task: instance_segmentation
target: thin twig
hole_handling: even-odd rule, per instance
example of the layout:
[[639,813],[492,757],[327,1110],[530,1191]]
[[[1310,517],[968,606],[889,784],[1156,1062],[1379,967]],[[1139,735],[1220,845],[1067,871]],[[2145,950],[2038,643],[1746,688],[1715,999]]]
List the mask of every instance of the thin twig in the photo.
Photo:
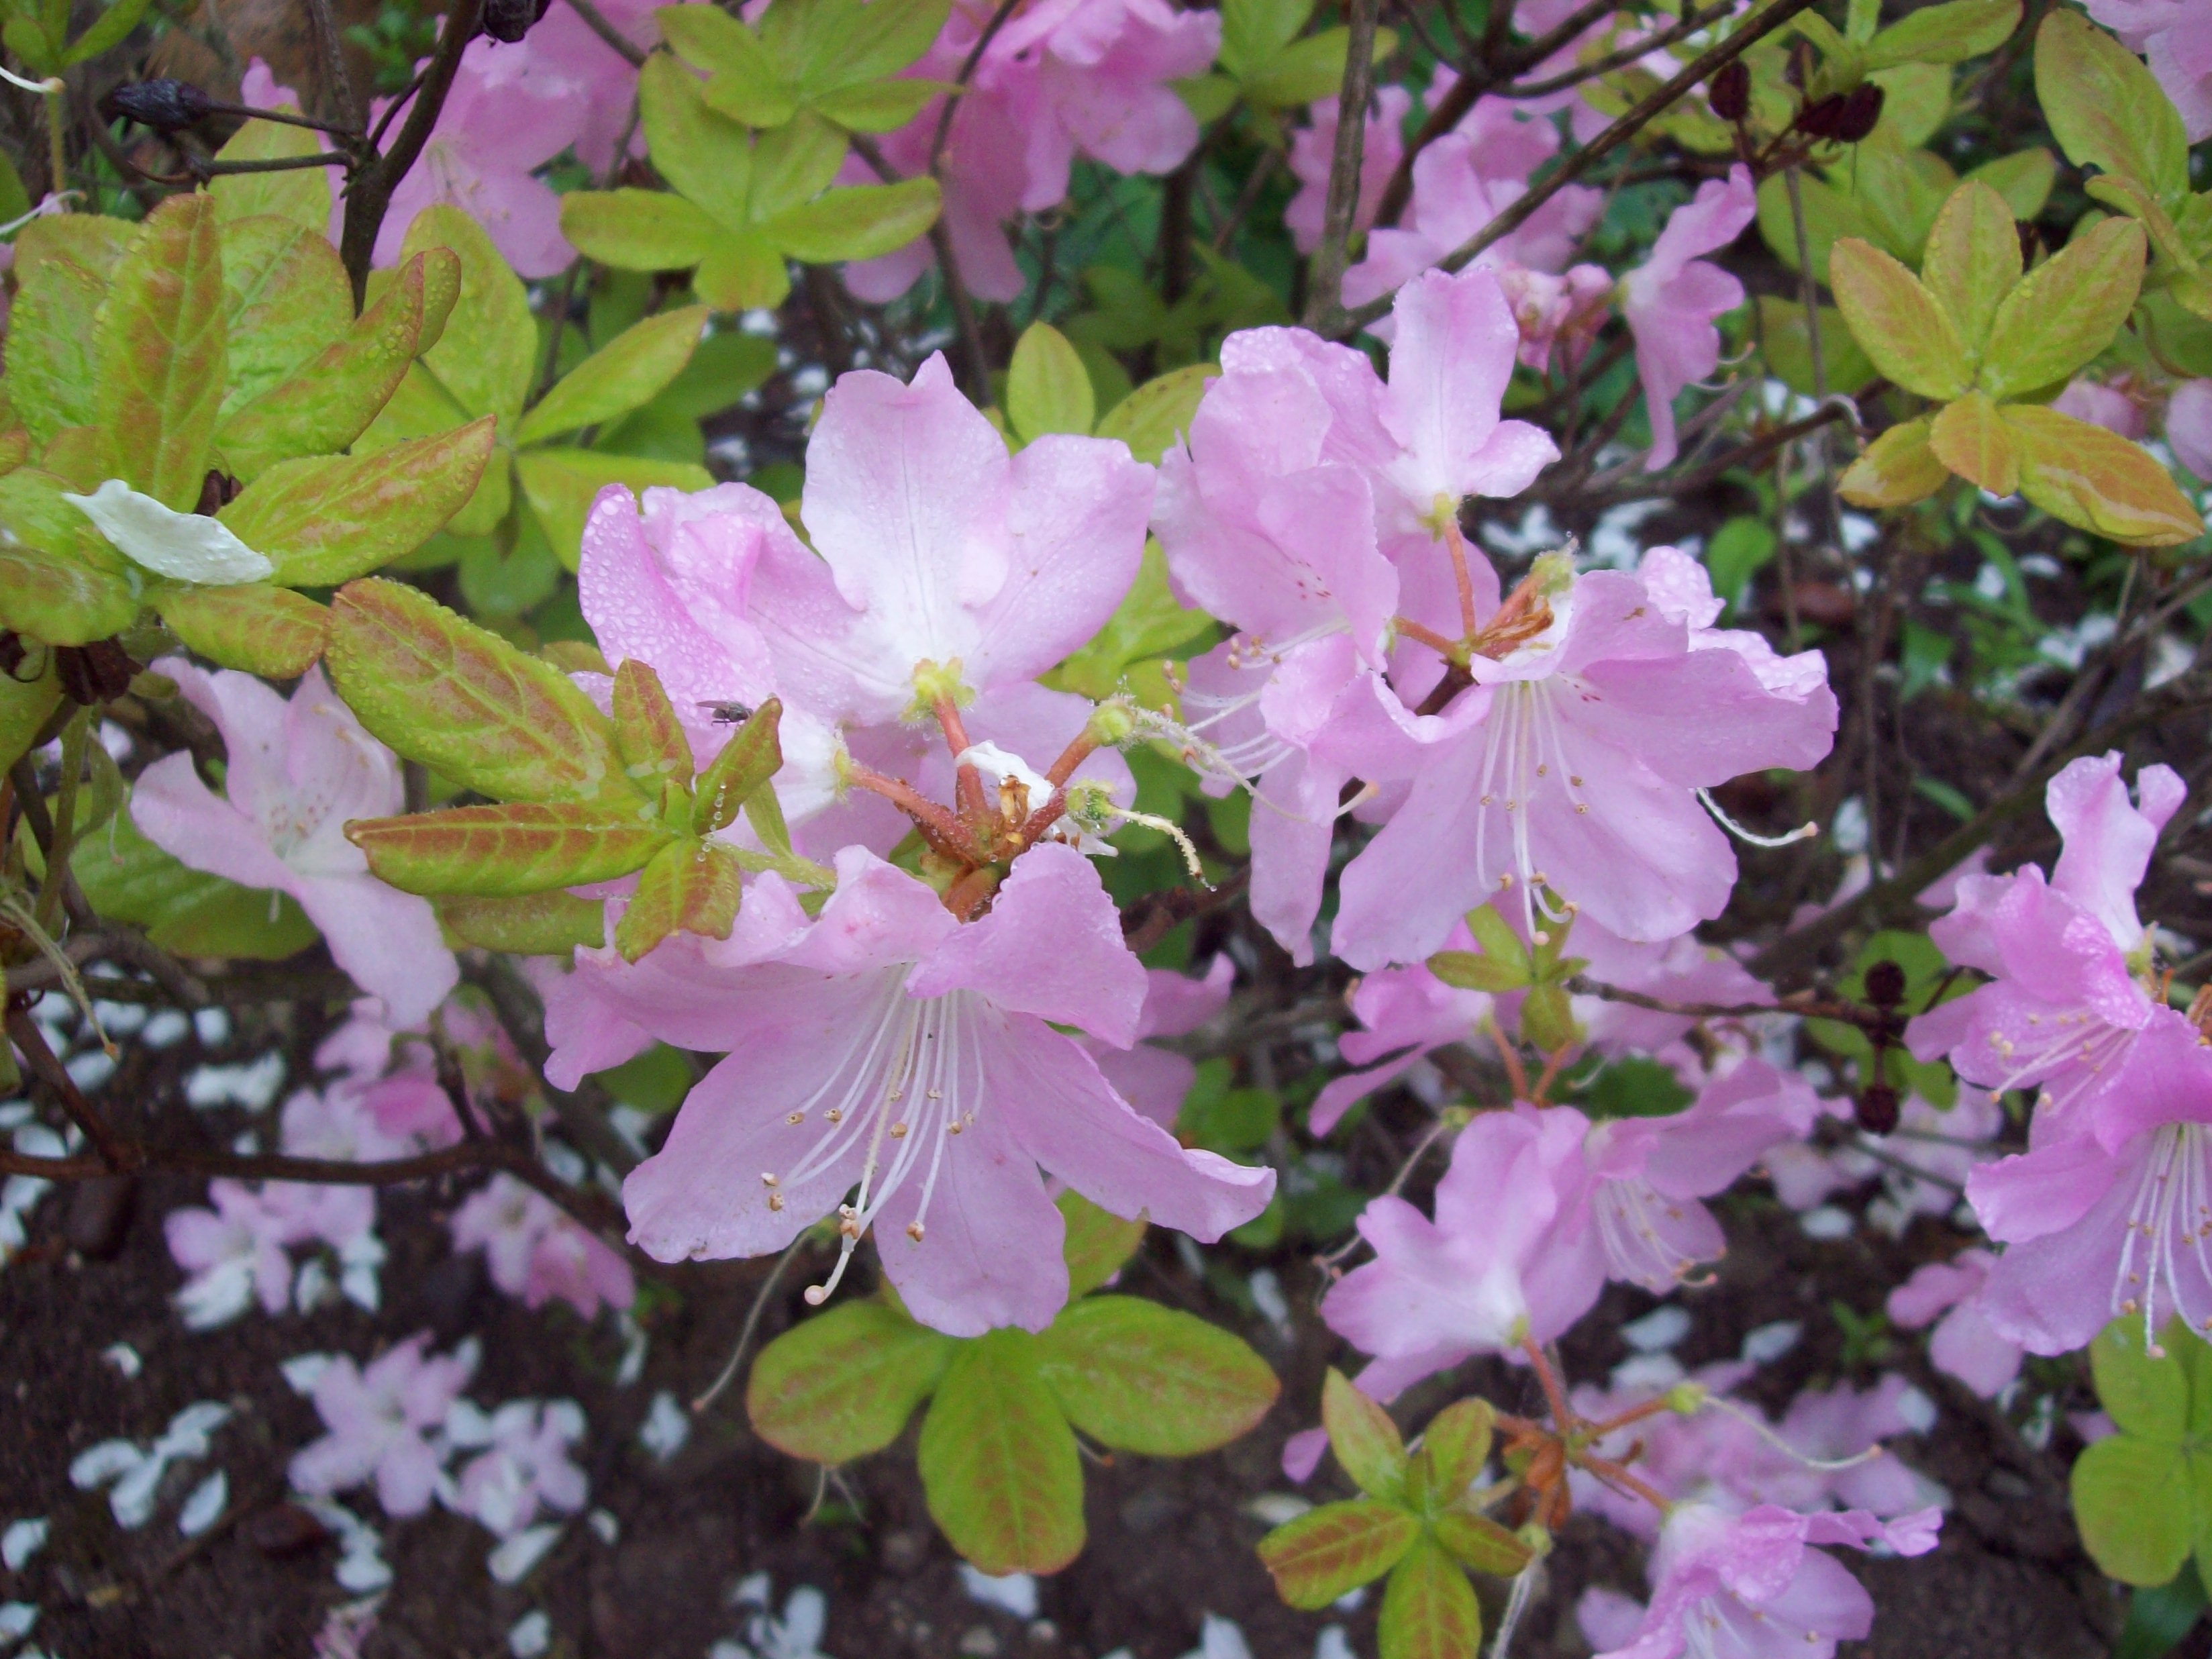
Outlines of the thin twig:
[[626,38],[591,0],[566,0],[591,31],[633,67],[641,69],[648,54]]
[[1322,237],[1312,262],[1304,322],[1310,328],[1340,309],[1342,277],[1348,264],[1362,178],[1364,130],[1373,85],[1373,65],[1377,0],[1350,0],[1346,64],[1338,101],[1338,121],[1327,189]]

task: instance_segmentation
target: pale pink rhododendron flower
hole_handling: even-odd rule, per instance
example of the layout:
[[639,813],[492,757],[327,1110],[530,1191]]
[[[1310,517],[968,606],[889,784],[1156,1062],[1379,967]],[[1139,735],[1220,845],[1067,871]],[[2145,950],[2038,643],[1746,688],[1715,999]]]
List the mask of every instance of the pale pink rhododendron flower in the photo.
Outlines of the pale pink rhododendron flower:
[[[1220,17],[1210,9],[1179,10],[1160,0],[1035,0],[991,37],[957,105],[937,173],[943,189],[943,219],[963,284],[980,299],[1010,301],[1026,284],[1001,226],[1018,212],[1043,212],[1066,199],[1072,161],[1080,152],[1122,173],[1167,173],[1181,164],[1198,142],[1198,123],[1170,83],[1204,73],[1219,48]],[[907,73],[944,82],[957,78],[995,9],[980,0],[957,0],[939,40]],[[904,294],[933,260],[930,243],[919,239],[886,256],[847,266],[845,281],[857,296],[873,304]],[[878,142],[892,172],[908,178],[928,173],[943,102],[933,99],[912,121]],[[876,174],[854,159],[841,176],[848,183],[876,183]]]
[[1216,956],[1205,975],[1197,978],[1165,969],[1148,969],[1146,991],[1132,1047],[1119,1048],[1094,1037],[1079,1038],[1110,1086],[1140,1114],[1171,1133],[1196,1073],[1196,1063],[1184,1054],[1160,1046],[1148,1039],[1185,1036],[1212,1021],[1228,1005],[1235,965],[1226,955]]
[[1518,333],[1491,274],[1425,275],[1401,293],[1395,309],[1401,330],[1386,382],[1362,354],[1293,328],[1243,331],[1224,342],[1222,378],[1208,386],[1185,442],[1164,455],[1155,525],[1179,594],[1243,631],[1192,665],[1186,703],[1196,763],[1218,780],[1259,781],[1254,816],[1254,913],[1301,963],[1308,961],[1339,792],[1351,776],[1384,780],[1415,769],[1424,751],[1480,718],[1487,694],[1461,696],[1445,717],[1418,715],[1381,676],[1402,587],[1452,589],[1444,539],[1457,543],[1456,507],[1466,495],[1517,495],[1559,453],[1538,428],[1499,416]]
[[[1353,1104],[1396,1081],[1440,1047],[1474,1040],[1492,1012],[1493,1000],[1489,994],[1449,986],[1420,963],[1370,973],[1360,978],[1346,1001],[1360,1029],[1343,1033],[1337,1043],[1343,1060],[1364,1069],[1334,1077],[1318,1093],[1310,1111],[1309,1129],[1316,1136],[1329,1134]],[[1473,951],[1478,946],[1463,922],[1446,939],[1443,949]]]
[[2147,427],[2142,406],[2120,386],[2076,376],[2052,402],[2051,407],[2081,420],[2098,425],[2132,441],[2139,441],[2146,435]]
[[477,1360],[474,1346],[467,1344],[450,1356],[428,1354],[430,1334],[423,1331],[362,1367],[343,1354],[331,1359],[315,1380],[311,1396],[327,1432],[295,1455],[289,1468],[293,1489],[312,1496],[328,1496],[374,1480],[384,1510],[396,1518],[422,1514],[433,1500],[444,1456],[431,1439],[472,1375]]
[[1653,438],[1644,469],[1656,471],[1671,464],[1678,453],[1673,399],[1683,388],[1711,374],[1718,365],[1721,343],[1714,319],[1744,304],[1745,292],[1737,278],[1700,256],[1727,248],[1750,223],[1758,210],[1750,172],[1740,163],[1733,167],[1726,181],[1711,180],[1700,185],[1692,201],[1674,210],[1644,264],[1626,274],[1620,284],[1622,308],[1634,337],[1636,359]]
[[319,665],[308,671],[289,701],[252,675],[226,670],[210,673],[173,656],[155,665],[222,732],[228,757],[224,793],[218,798],[201,780],[187,751],[167,756],[145,769],[131,793],[131,817],[147,838],[191,867],[253,888],[290,895],[321,931],[337,963],[362,989],[382,999],[392,1018],[404,1025],[425,1018],[459,980],[458,964],[445,946],[428,901],[388,887],[368,872],[366,857],[343,834],[347,820],[393,815],[404,809],[398,762],[332,693]]
[[1992,975],[1990,982],[1914,1018],[1906,1036],[1913,1053],[1923,1060],[1947,1054],[1961,1077],[1999,1092],[2022,1086],[2039,1087],[2045,1099],[2037,1113],[2036,1141],[2080,1132],[2084,1119],[2113,1093],[2119,1065],[2160,1009],[2137,975],[2148,971],[2151,940],[2133,902],[2158,837],[2187,793],[2179,775],[2160,764],[2141,769],[2131,803],[2118,752],[2075,760],[2050,781],[2045,810],[2063,837],[2063,850],[2048,880],[2033,864],[2007,875],[1962,877],[1956,908],[1930,927],[1930,937],[1951,961]]
[[572,1400],[542,1401],[525,1399],[507,1403],[487,1415],[466,1401],[456,1401],[447,1415],[443,1431],[448,1444],[459,1451],[483,1448],[462,1467],[457,1477],[441,1478],[438,1496],[446,1506],[474,1520],[500,1538],[510,1538],[532,1525],[544,1510],[574,1515],[588,1500],[589,1478],[570,1456],[570,1449],[582,1443],[587,1425],[581,1408]]
[[2212,483],[2212,379],[2185,381],[2172,391],[2164,418],[2166,441],[2183,465],[2199,480]]
[[[576,158],[598,174],[605,175],[614,162],[617,144],[631,131],[629,155],[645,154],[642,133],[632,131],[639,70],[606,42],[566,0],[554,0],[521,42],[502,47],[502,52],[528,58],[532,80],[566,81],[577,89],[572,95],[581,106],[575,114],[573,147]],[[600,16],[641,52],[651,52],[663,39],[654,16],[659,0],[595,0]]]
[[1507,604],[1486,559],[1469,560],[1478,647],[1468,672],[1493,702],[1479,725],[1427,749],[1402,805],[1345,872],[1332,948],[1356,969],[1423,959],[1440,947],[1460,915],[1493,896],[1519,910],[1523,934],[1562,919],[1547,892],[1627,940],[1666,940],[1721,913],[1735,881],[1735,854],[1707,814],[1710,788],[1747,771],[1814,766],[1831,748],[1838,708],[1818,651],[1783,659],[1758,634],[1713,628],[1721,608],[1702,567],[1672,548],[1651,549],[1637,574],[1601,570],[1577,575],[1563,557],[1547,555]]
[[1980,1294],[1998,1258],[1984,1249],[1969,1249],[1948,1261],[1926,1263],[1889,1294],[1886,1307],[1892,1323],[1903,1330],[1935,1326],[1929,1342],[1929,1358],[1936,1369],[1954,1376],[1983,1398],[1996,1398],[2017,1378],[2023,1361],[2023,1347],[1996,1328],[1981,1305]]
[[838,887],[812,921],[775,874],[755,882],[729,941],[678,936],[631,966],[610,950],[580,952],[575,972],[549,996],[550,1077],[559,1085],[635,1051],[648,1037],[730,1055],[693,1088],[661,1150],[624,1182],[633,1242],[660,1261],[773,1254],[825,1213],[836,1212],[844,1243],[833,1285],[861,1236],[874,1231],[883,1267],[916,1318],[954,1334],[1048,1324],[1067,1297],[1061,1220],[1038,1175],[1039,1165],[1103,1208],[1212,1239],[1259,1214],[1273,1190],[1274,1174],[1182,1147],[1115,1093],[1083,1048],[1048,1020],[1124,1047],[1135,1037],[1146,990],[1144,969],[1121,943],[1117,915],[1088,861],[1069,847],[1046,842],[1021,855],[980,920],[959,923],[926,884],[855,847],[838,854]]
[[1585,1634],[1601,1650],[1597,1659],[1679,1659],[1679,1656],[1729,1656],[1730,1659],[1832,1659],[1838,1641],[1862,1639],[1872,1626],[1873,1602],[1862,1585],[1820,1546],[1867,1548],[1879,1543],[1906,1557],[1934,1550],[1942,1515],[1933,1509],[1886,1522],[1863,1511],[1803,1515],[1764,1504],[1738,1514],[1704,1504],[1683,1504],[1669,1512],[1649,1567],[1654,1593],[1644,1610],[1610,1591],[1590,1591],[1577,1608]]
[[[173,1261],[191,1276],[174,1298],[188,1329],[213,1329],[237,1319],[257,1299],[264,1314],[281,1314],[290,1303],[293,1267],[288,1248],[315,1237],[313,1220],[276,1185],[258,1188],[219,1178],[210,1182],[208,1195],[213,1209],[184,1206],[163,1218],[163,1232]],[[365,1188],[360,1195],[374,1201]]]
[[[577,257],[560,230],[560,196],[533,174],[576,141],[592,102],[591,82],[523,47],[510,47],[481,36],[465,47],[458,72],[422,154],[394,190],[378,236],[373,260],[380,266],[397,264],[407,229],[420,210],[439,202],[456,206],[475,218],[516,274],[529,280],[556,276]],[[382,116],[388,102],[377,100],[371,119]]]
[[[1330,96],[1310,106],[1310,124],[1291,134],[1287,166],[1300,186],[1284,212],[1284,221],[1299,252],[1310,254],[1318,247],[1323,230],[1328,184],[1332,171],[1340,100]],[[1355,231],[1369,228],[1383,191],[1403,155],[1402,124],[1411,106],[1411,93],[1397,85],[1378,88],[1364,124],[1360,176],[1352,224]]]
[[538,1192],[512,1175],[501,1173],[461,1203],[449,1220],[455,1250],[482,1249],[493,1284],[533,1310],[556,1297],[588,1320],[604,1305],[626,1310],[635,1299],[635,1282],[630,1267],[619,1254]]
[[2086,9],[2096,21],[2114,31],[2130,49],[2143,54],[2160,84],[2180,113],[2188,140],[2193,144],[2212,136],[2212,14],[2197,0],[2085,0]]

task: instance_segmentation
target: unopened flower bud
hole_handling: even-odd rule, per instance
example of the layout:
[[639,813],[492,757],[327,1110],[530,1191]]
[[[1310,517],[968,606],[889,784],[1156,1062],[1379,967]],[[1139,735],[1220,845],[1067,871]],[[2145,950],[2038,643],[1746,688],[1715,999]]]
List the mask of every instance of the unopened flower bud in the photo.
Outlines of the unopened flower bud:
[[1099,747],[1115,747],[1127,740],[1134,732],[1135,721],[1130,703],[1126,698],[1115,697],[1095,708],[1087,724],[1085,735]]
[[544,15],[548,0],[485,0],[480,18],[483,33],[494,40],[506,44],[521,41],[529,28]]
[[1842,143],[1856,143],[1865,138],[1878,123],[1885,99],[1882,88],[1877,83],[1864,82],[1847,93],[1834,94],[1808,102],[1799,112],[1794,125],[1796,130],[1808,136]]
[[1748,66],[1740,58],[1732,60],[1716,72],[1708,82],[1708,99],[1714,113],[1722,119],[1734,124],[1746,119],[1750,109],[1752,79]]
[[1856,1122],[1861,1128],[1872,1134],[1887,1135],[1897,1127],[1900,1115],[1900,1103],[1897,1090],[1885,1082],[1873,1082],[1861,1090],[1856,1106]]
[[116,86],[101,100],[100,111],[108,119],[125,118],[163,133],[171,133],[196,125],[210,113],[213,106],[206,94],[189,83],[172,78],[156,78]]
[[1703,1383],[1686,1382],[1676,1385],[1664,1395],[1668,1411],[1685,1416],[1692,1415],[1703,1407],[1710,1395],[1710,1389]]

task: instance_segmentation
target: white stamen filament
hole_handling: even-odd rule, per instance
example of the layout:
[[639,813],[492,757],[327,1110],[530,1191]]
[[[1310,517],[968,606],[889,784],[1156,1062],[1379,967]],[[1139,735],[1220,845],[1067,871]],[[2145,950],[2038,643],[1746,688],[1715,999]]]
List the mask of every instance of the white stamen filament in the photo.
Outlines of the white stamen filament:
[[2124,1237],[2110,1302],[2114,1316],[2142,1316],[2145,1351],[2153,1358],[2164,1357],[2155,1335],[2161,1322],[2161,1296],[2168,1314],[2178,1314],[2202,1332],[2212,1332],[2212,1312],[2197,1295],[2190,1297],[2201,1318],[2183,1309],[2182,1273],[2191,1265],[2201,1280],[2212,1283],[2212,1260],[2207,1260],[2206,1239],[2212,1235],[2212,1181],[2208,1181],[2206,1128],[2196,1123],[2169,1123],[2157,1131],[2126,1218]]
[[[2140,1033],[2126,1027],[2112,1025],[2086,1007],[2051,1017],[2049,1040],[2025,1054],[1999,1030],[1990,1033],[1990,1047],[2009,1066],[2004,1076],[1991,1087],[1996,1094],[2067,1073],[2056,1088],[2047,1088],[2040,1104],[2050,1116],[2062,1116],[2099,1082],[2107,1068],[2124,1057]],[[2029,1024],[2040,1024],[2039,1017],[2029,1015]]]
[[1587,812],[1589,804],[1579,796],[1583,781],[1569,764],[1553,689],[1555,680],[1513,682],[1498,687],[1485,727],[1487,736],[1479,783],[1474,857],[1477,869],[1486,867],[1490,807],[1501,805],[1509,817],[1512,871],[1501,876],[1501,887],[1519,886],[1525,930],[1532,938],[1538,931],[1538,915],[1555,923],[1569,921],[1577,908],[1571,901],[1558,908],[1542,890],[1548,884],[1545,872],[1536,867],[1530,842],[1529,821],[1538,791],[1559,790],[1574,812]]
[[1668,1249],[1654,1212],[1667,1211],[1676,1219],[1682,1213],[1679,1204],[1665,1198],[1638,1176],[1601,1180],[1591,1200],[1606,1253],[1615,1275],[1660,1293],[1690,1276],[1698,1264]]
[[1765,836],[1752,831],[1737,823],[1717,804],[1710,789],[1699,788],[1695,792],[1699,801],[1723,830],[1746,844],[1769,848],[1783,848],[1814,836],[1820,832],[1818,824],[1810,821],[1780,836]]

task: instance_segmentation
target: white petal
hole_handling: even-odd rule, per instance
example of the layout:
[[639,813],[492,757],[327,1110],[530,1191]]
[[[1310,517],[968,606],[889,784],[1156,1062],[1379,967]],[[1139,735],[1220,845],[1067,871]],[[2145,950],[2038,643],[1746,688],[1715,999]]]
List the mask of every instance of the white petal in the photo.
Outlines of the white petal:
[[320,1352],[310,1352],[297,1356],[283,1363],[280,1369],[288,1384],[296,1395],[304,1396],[311,1394],[321,1375],[331,1362],[332,1356]]
[[501,1543],[488,1556],[487,1567],[495,1580],[502,1584],[513,1584],[524,1578],[538,1565],[561,1535],[562,1526],[557,1523],[543,1523],[529,1528]]
[[82,1490],[88,1490],[117,1479],[139,1466],[143,1455],[130,1441],[113,1439],[98,1443],[76,1457],[70,1465],[70,1474],[73,1485]]
[[274,574],[275,566],[216,519],[202,515],[178,514],[155,499],[133,489],[118,479],[110,478],[89,497],[65,492],[63,497],[87,515],[109,542],[136,562],[162,575],[192,583],[222,585],[259,580]]
[[550,1646],[551,1629],[550,1619],[541,1608],[526,1613],[512,1626],[507,1635],[508,1650],[515,1659],[536,1659],[548,1651]]
[[0,1602],[0,1641],[13,1642],[27,1635],[35,1624],[40,1610],[35,1604],[21,1601]]
[[0,1536],[0,1564],[11,1572],[20,1571],[24,1565],[46,1544],[50,1530],[50,1522],[45,1516],[21,1520],[11,1523]]
[[227,1474],[220,1469],[206,1478],[192,1492],[180,1511],[178,1524],[180,1534],[187,1538],[197,1536],[210,1528],[221,1516],[228,1504],[228,1493]]

